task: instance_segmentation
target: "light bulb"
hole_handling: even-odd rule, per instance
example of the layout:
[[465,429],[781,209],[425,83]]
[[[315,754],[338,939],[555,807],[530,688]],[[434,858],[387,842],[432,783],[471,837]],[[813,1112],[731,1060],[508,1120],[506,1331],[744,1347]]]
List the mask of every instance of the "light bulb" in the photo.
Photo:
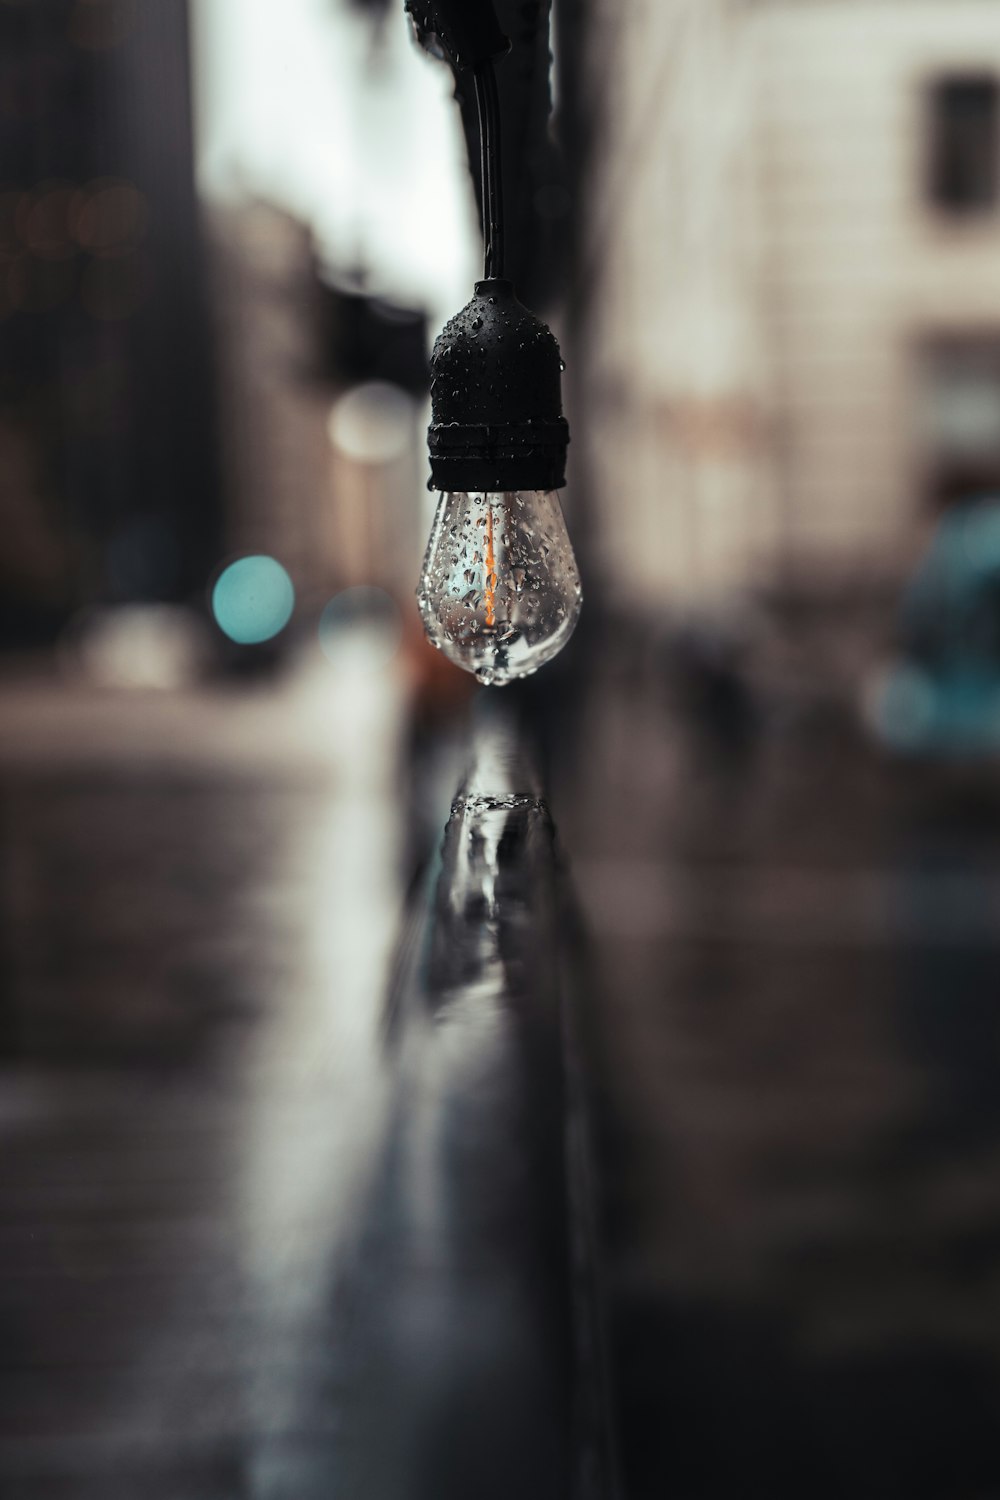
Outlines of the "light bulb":
[[514,492],[442,493],[429,540],[418,592],[420,611],[430,640],[459,666],[471,672],[484,684],[501,685],[534,672],[558,653],[572,633],[580,613],[582,593],[575,559],[556,491],[524,490]]

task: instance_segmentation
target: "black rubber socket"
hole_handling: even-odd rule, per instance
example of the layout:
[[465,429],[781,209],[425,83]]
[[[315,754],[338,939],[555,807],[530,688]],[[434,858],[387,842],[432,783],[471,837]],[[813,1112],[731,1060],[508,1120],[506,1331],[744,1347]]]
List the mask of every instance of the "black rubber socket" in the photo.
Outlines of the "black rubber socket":
[[406,10],[412,15],[420,37],[435,35],[454,67],[459,70],[471,69],[505,55],[510,48],[510,41],[501,30],[492,4],[487,0],[406,0]]
[[561,412],[561,361],[558,343],[548,328],[517,300],[511,282],[497,279],[477,282],[473,299],[446,324],[434,345],[431,357],[432,421],[428,435],[431,470],[429,488],[439,491],[467,492],[562,489],[570,430]]

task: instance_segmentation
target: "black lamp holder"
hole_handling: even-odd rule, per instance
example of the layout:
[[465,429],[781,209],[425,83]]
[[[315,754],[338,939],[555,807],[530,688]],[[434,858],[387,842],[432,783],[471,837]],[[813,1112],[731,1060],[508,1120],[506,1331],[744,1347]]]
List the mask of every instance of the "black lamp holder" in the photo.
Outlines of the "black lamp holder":
[[509,49],[489,0],[408,0],[408,8],[422,32],[435,34],[457,71],[472,71],[480,129],[484,250],[484,279],[476,284],[474,298],[446,324],[434,345],[431,357],[432,420],[428,435],[431,470],[429,488],[439,491],[473,492],[563,488],[565,481],[565,463],[570,431],[561,411],[561,361],[558,343],[547,327],[517,300],[512,283],[504,278],[504,231],[500,109],[494,62]]

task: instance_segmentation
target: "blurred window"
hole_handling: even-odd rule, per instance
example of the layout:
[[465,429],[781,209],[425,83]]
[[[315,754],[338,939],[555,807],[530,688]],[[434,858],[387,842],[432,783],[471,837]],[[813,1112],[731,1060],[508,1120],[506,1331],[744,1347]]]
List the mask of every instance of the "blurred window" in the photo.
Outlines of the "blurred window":
[[956,338],[936,341],[924,350],[921,425],[934,501],[945,505],[989,492],[1000,493],[1000,338]]
[[989,74],[944,76],[933,84],[930,91],[929,171],[928,190],[931,203],[945,212],[958,214],[979,212],[995,207],[998,200],[998,169],[1000,165],[1000,97],[997,79]]

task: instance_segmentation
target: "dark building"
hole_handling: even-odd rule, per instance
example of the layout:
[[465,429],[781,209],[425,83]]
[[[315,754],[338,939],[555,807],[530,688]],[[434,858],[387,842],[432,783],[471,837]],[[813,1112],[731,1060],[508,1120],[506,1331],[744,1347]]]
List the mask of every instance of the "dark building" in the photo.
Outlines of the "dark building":
[[201,587],[219,549],[219,515],[210,352],[204,306],[193,166],[188,14],[183,0],[10,0],[0,7],[0,472],[0,524],[5,532],[0,567],[3,633],[8,642],[48,633],[77,605],[93,600],[182,598]]

